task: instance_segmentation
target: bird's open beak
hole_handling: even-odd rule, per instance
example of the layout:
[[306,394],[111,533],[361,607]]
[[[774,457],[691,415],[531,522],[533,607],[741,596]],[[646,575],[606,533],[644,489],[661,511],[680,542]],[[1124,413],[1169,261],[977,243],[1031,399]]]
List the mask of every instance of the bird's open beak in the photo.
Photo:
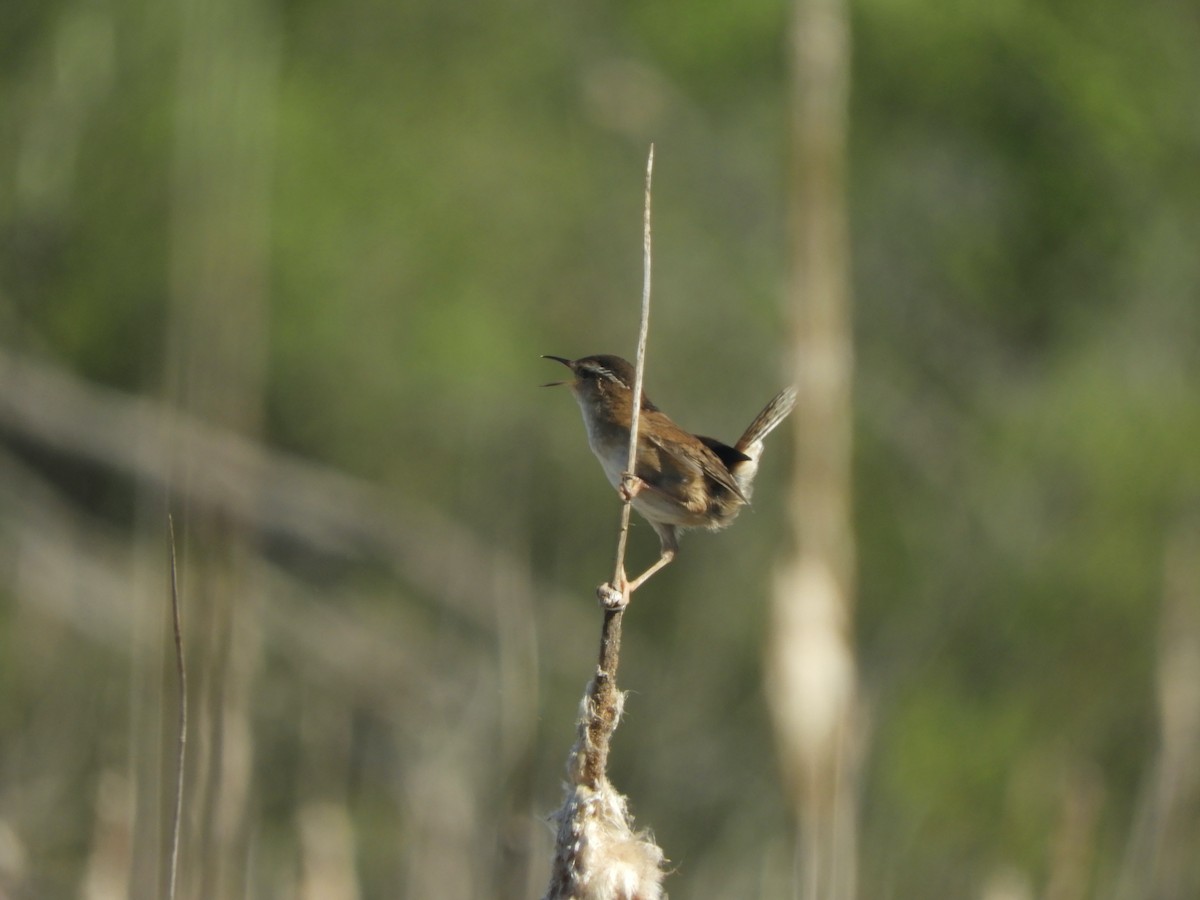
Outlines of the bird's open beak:
[[[550,355],[543,355],[542,358],[550,359],[561,363],[569,368],[573,368],[572,361],[562,357]],[[545,387],[554,386],[558,386],[571,383],[566,381],[560,381],[556,382],[552,382],[541,385]]]

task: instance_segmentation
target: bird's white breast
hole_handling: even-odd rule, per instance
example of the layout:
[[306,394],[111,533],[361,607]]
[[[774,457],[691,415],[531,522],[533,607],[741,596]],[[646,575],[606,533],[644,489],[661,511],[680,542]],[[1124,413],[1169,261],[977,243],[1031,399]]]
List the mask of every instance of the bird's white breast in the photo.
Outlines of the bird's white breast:
[[621,441],[619,434],[610,429],[598,425],[584,413],[583,417],[590,447],[600,462],[608,480],[614,488],[619,487],[628,459],[628,437]]

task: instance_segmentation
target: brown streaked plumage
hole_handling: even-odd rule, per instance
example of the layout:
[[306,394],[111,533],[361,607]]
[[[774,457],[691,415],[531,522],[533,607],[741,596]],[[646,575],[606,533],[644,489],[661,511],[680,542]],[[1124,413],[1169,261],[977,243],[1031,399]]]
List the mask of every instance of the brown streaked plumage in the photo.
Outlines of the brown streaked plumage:
[[552,383],[569,385],[581,409],[591,448],[599,460],[610,483],[624,496],[631,496],[633,507],[653,526],[661,541],[660,559],[626,586],[631,592],[675,557],[680,529],[695,528],[721,529],[729,525],[749,500],[765,437],[791,412],[795,402],[794,388],[783,389],[758,415],[734,446],[684,431],[642,393],[633,487],[627,490],[622,485],[628,454],[635,369],[628,361],[614,355],[596,355],[573,360],[555,356],[545,356],[568,367],[575,377],[573,381]]

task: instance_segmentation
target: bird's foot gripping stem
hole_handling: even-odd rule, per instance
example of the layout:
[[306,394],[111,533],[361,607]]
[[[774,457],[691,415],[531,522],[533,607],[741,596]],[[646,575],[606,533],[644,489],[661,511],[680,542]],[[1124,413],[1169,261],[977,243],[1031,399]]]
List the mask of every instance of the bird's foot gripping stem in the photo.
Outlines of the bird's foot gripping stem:
[[622,474],[621,481],[617,489],[619,495],[624,503],[630,502],[649,486],[643,479],[630,472],[626,472]]

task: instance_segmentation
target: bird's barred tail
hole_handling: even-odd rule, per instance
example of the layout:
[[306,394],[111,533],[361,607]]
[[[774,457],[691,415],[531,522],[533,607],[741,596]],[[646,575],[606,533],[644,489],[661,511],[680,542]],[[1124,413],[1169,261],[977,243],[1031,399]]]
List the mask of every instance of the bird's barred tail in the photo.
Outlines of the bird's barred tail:
[[788,386],[771,400],[755,418],[735,445],[735,449],[747,457],[746,461],[735,464],[732,468],[732,473],[746,499],[750,497],[754,479],[763,449],[763,441],[792,411],[796,402],[796,389]]
[[736,444],[736,449],[748,455],[755,455],[748,450],[755,444],[759,443],[787,417],[794,407],[796,400],[796,391],[794,387],[788,387],[780,392],[756,417]]

